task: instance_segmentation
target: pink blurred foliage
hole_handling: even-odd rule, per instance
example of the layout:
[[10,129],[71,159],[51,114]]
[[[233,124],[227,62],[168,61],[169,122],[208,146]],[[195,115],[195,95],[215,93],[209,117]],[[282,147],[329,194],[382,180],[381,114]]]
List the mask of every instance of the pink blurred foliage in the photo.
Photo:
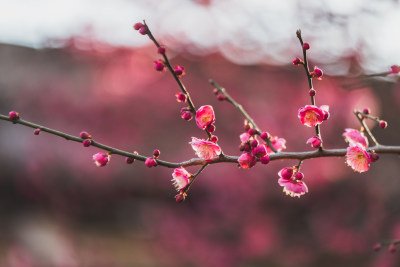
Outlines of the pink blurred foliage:
[[[277,182],[279,170],[283,167],[297,165],[297,161],[272,162],[267,165],[258,164],[250,170],[237,169],[233,164],[211,165],[196,181],[185,204],[179,206],[173,199],[174,189],[170,181],[173,169],[159,168],[146,169],[142,161],[127,165],[122,157],[114,156],[106,168],[96,168],[90,157],[98,150],[42,133],[35,137],[29,129],[21,129],[25,139],[13,154],[36,156],[19,158],[8,165],[1,165],[10,172],[18,197],[46,209],[55,216],[78,223],[92,217],[114,222],[113,229],[120,227],[146,236],[144,246],[156,263],[168,266],[262,266],[269,263],[275,266],[317,266],[327,258],[334,258],[333,263],[339,265],[351,258],[352,262],[363,263],[371,259],[371,264],[364,266],[394,266],[388,259],[372,254],[372,246],[380,237],[390,212],[384,209],[386,188],[370,175],[356,175],[346,166],[343,159],[315,159],[304,162],[302,167],[310,192],[299,200],[286,197]],[[9,105],[18,110],[23,118],[76,135],[83,130],[90,132],[95,140],[129,151],[137,151],[149,157],[156,148],[162,152],[160,159],[182,161],[195,156],[189,144],[192,136],[203,134],[194,123],[180,120],[180,110],[185,104],[176,102],[174,94],[180,90],[168,72],[161,73],[154,71],[152,64],[159,56],[153,46],[137,49],[114,47],[81,38],[66,40],[64,49],[49,51],[34,51],[39,54],[54,53],[56,57],[46,58],[32,70],[38,73],[34,82],[22,79],[11,86],[15,91]],[[240,135],[243,131],[243,117],[226,102],[218,102],[207,79],[212,78],[222,84],[234,98],[240,102],[253,117],[262,130],[286,139],[287,151],[309,150],[306,140],[314,135],[314,129],[303,127],[297,117],[297,110],[310,102],[305,74],[292,66],[289,57],[287,66],[240,66],[230,63],[217,53],[211,56],[196,58],[185,55],[173,57],[171,62],[184,66],[186,74],[182,79],[187,87],[196,106],[212,105],[215,111],[218,143],[226,154],[239,155]],[[324,144],[326,148],[347,147],[341,135],[345,127],[358,127],[352,109],[368,107],[379,115],[381,108],[374,91],[368,88],[352,91],[342,89],[340,80],[325,73],[323,81],[315,81],[318,103],[329,105],[331,116],[321,127]],[[28,262],[24,266],[29,266],[29,253],[12,247],[7,254],[11,261]],[[187,170],[193,174],[197,169],[192,167]],[[393,235],[400,234],[396,225]],[[92,218],[92,224],[102,224]],[[3,162],[9,162],[3,153]],[[396,100],[400,99],[397,89]]]

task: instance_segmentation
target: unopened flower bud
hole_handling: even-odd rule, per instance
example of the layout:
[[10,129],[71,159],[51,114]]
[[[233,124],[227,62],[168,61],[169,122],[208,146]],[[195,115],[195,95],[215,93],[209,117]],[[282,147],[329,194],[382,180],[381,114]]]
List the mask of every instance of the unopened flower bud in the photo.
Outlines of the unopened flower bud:
[[9,118],[14,121],[18,120],[19,118],[20,120],[20,116],[18,112],[14,111],[10,111],[9,114]]
[[215,95],[218,95],[219,91],[216,87],[215,89],[214,87],[213,92]]
[[80,138],[85,139],[91,139],[92,137],[88,132],[84,131],[80,132]]
[[185,200],[186,196],[186,194],[182,192],[181,193],[176,195],[175,198],[175,199],[177,203],[181,203]]
[[104,153],[100,152],[94,155],[93,154],[93,159],[97,167],[104,167],[110,161],[110,157],[111,157],[108,153]]
[[251,127],[248,121],[246,120],[244,120],[244,127],[245,131],[248,131]]
[[190,121],[193,117],[192,113],[189,111],[184,111],[186,112],[181,112],[181,118],[187,121]]
[[375,161],[379,160],[379,154],[374,151],[371,151],[369,154],[371,161],[372,162],[377,162]]
[[321,147],[322,141],[319,136],[315,136],[310,138],[309,138],[306,143],[307,144],[312,144],[310,145],[314,148],[318,148]]
[[210,141],[214,143],[217,143],[218,139],[218,137],[214,135],[212,137],[211,135]]
[[92,144],[92,140],[90,139],[86,139],[82,142],[84,147],[88,147]]
[[184,93],[176,93],[175,95],[177,99],[178,102],[186,102],[187,97],[186,96]]
[[146,25],[143,25],[143,26],[139,28],[139,33],[143,35],[144,35],[148,34],[148,29]]
[[34,135],[40,135],[38,134],[42,131],[40,130],[42,129],[38,128],[34,130]]
[[253,140],[251,141],[250,142],[250,146],[254,148],[255,147],[257,147],[259,143],[258,142],[257,140]]
[[260,158],[260,162],[263,164],[268,164],[270,161],[270,157],[267,153],[265,156],[261,157]]
[[302,180],[304,178],[304,174],[301,172],[297,172],[295,177],[297,181],[298,180]]
[[400,73],[400,66],[398,65],[393,65],[392,64],[390,73],[392,74],[396,74]]
[[160,54],[165,54],[166,50],[166,48],[162,46],[160,46],[159,48],[158,46],[157,52]]
[[157,71],[163,71],[165,66],[163,62],[160,60],[156,61],[154,61],[154,69]]
[[291,179],[291,178],[293,174],[293,168],[290,168],[289,167],[282,169],[280,172],[280,176],[283,178],[288,180]]
[[206,127],[206,131],[210,133],[214,132],[216,129],[215,125],[211,124],[210,124]]
[[316,94],[316,90],[314,89],[310,89],[309,92],[310,97],[311,96],[315,96]]
[[154,158],[158,158],[160,154],[160,150],[156,149],[155,151],[154,149],[153,156]]
[[255,136],[253,135],[257,134],[257,130],[255,128],[251,128],[248,130],[248,134],[252,136]]
[[370,113],[370,109],[368,108],[364,108],[362,112],[363,113],[367,115],[371,114]]
[[145,165],[150,168],[153,167],[157,166],[157,163],[155,159],[151,158],[147,158],[145,161]]
[[267,151],[265,145],[259,145],[255,147],[252,150],[252,154],[259,158],[260,158],[266,155],[267,153]]
[[382,120],[379,122],[379,126],[383,129],[385,129],[387,126],[388,125],[386,121]]
[[222,94],[218,94],[217,96],[217,100],[222,101],[226,100],[226,96]]
[[310,45],[308,43],[304,43],[303,45],[303,49],[306,50],[310,49]]
[[127,164],[132,164],[135,160],[135,159],[131,157],[127,157],[126,156],[125,161]]
[[145,25],[141,24],[143,23],[137,22],[139,23],[134,24],[133,28],[136,30],[138,30]]
[[304,63],[300,58],[296,57],[292,62],[294,66],[295,65],[298,66],[304,64]]
[[252,147],[248,144],[246,144],[244,148],[244,151],[249,152],[250,152],[251,148]]
[[314,70],[311,74],[311,76],[317,78],[317,79],[321,79],[323,75],[323,71],[317,67],[314,67]]
[[185,74],[184,69],[184,68],[178,65],[176,67],[175,65],[174,72],[176,76],[183,76]]
[[265,132],[261,133],[260,137],[264,140],[266,141],[269,137],[269,133]]

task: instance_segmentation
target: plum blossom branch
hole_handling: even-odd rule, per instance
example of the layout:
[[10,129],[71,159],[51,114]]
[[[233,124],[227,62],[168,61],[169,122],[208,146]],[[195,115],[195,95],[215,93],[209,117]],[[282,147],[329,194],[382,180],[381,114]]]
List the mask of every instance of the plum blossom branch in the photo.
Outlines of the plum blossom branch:
[[[210,78],[209,83],[217,89],[220,94],[221,94],[225,97],[224,100],[225,100],[233,105],[243,116],[251,125],[252,127],[253,128],[257,130],[257,134],[260,135],[261,131],[254,121],[250,116],[245,110],[242,105],[237,102],[227,93],[226,89],[222,87],[217,83],[213,80],[211,79]],[[269,138],[267,138],[266,141],[269,148],[276,153],[277,153],[277,151],[272,144]]]
[[[186,95],[188,104],[189,104],[192,113],[195,114],[196,110],[196,109],[192,100],[189,94],[189,93],[179,77],[176,74],[170,63],[165,51],[164,49],[164,53],[159,53],[163,56],[165,67],[166,65],[168,69],[181,89],[184,94]],[[147,31],[146,33],[150,39],[151,39],[158,49],[163,48],[158,42],[153,35],[145,21],[143,21],[144,23],[142,27],[144,27]]]
[[[135,24],[134,29],[138,28],[138,29],[141,34],[148,35],[148,36],[153,42],[158,49],[159,54],[161,54],[164,60],[163,64],[166,66],[174,78],[183,93],[186,97],[186,101],[187,101],[190,109],[189,111],[194,115],[196,115],[196,111],[197,111],[188,91],[182,82],[180,78],[181,75],[178,75],[174,69],[173,69],[167,56],[165,47],[161,46],[153,35],[145,21],[143,21],[143,24],[139,23]],[[210,139],[212,135],[205,128],[204,132],[205,131],[209,138]]]
[[[303,55],[303,59],[302,64],[305,70],[310,90],[311,104],[315,106],[315,91],[313,87],[312,78],[317,75],[313,74],[315,73],[310,73],[307,57],[307,51],[310,47],[308,43],[304,43],[301,35],[301,31],[299,28],[296,32],[296,34],[300,42],[302,49]],[[316,134],[321,140],[320,127],[318,123],[315,127]],[[318,72],[317,77],[321,77],[322,76],[322,72],[319,68],[320,74]],[[319,149],[322,149],[322,143],[320,147]]]
[[[283,159],[304,160],[313,158],[328,157],[344,157],[347,152],[347,148],[342,148],[338,149],[329,149],[300,152],[279,152],[270,155],[270,161]],[[195,166],[201,165],[204,166],[209,164],[226,163],[238,163],[238,156],[231,156],[222,154],[215,158],[207,161],[201,158],[194,158],[181,162],[174,163],[157,159],[157,164],[169,168],[173,168]],[[86,139],[71,135],[21,119],[13,120],[7,116],[0,114],[0,119],[11,122],[15,124],[20,124],[35,129],[39,129],[50,134],[58,136],[70,141],[73,141],[81,143]],[[108,146],[98,142],[93,141],[91,145],[107,151],[111,154],[115,154],[136,159],[140,161],[146,161],[147,157],[138,154],[132,153]],[[373,150],[378,153],[395,154],[400,155],[400,146],[396,146],[376,145],[368,149]]]

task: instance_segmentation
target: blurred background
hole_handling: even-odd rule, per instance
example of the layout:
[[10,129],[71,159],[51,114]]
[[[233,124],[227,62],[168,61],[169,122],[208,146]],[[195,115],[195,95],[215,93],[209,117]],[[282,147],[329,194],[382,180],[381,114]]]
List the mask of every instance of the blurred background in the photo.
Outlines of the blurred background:
[[[17,110],[24,119],[74,135],[85,129],[99,142],[150,157],[154,149],[161,149],[161,159],[179,163],[195,156],[189,144],[191,137],[205,137],[193,121],[187,122],[180,118],[181,103],[176,103],[175,94],[180,91],[169,72],[155,72],[152,62],[160,58],[150,40],[132,29],[132,25],[145,19],[158,41],[166,47],[173,66],[182,65],[187,73],[182,79],[197,106],[213,105],[216,115],[216,133],[223,151],[230,155],[239,155],[240,135],[243,131],[243,118],[229,103],[217,101],[207,80],[212,78],[222,85],[252,116],[262,129],[287,140],[287,152],[312,150],[305,142],[315,131],[300,124],[297,114],[299,108],[309,103],[307,82],[303,69],[292,65],[293,58],[302,55],[295,31],[302,28],[303,39],[310,44],[309,57],[311,67],[316,65],[325,71],[323,80],[314,82],[318,105],[330,105],[331,118],[320,127],[326,148],[345,148],[346,144],[341,136],[345,128],[359,128],[352,110],[370,107],[373,114],[388,121],[389,127],[383,130],[370,123],[373,133],[382,144],[399,145],[400,88],[398,75],[360,79],[360,75],[389,71],[391,65],[400,63],[399,46],[400,5],[398,1],[241,1],[236,0],[92,1],[21,1],[0,1],[0,114],[7,114],[11,110]],[[400,192],[399,159],[397,155],[382,155],[367,173],[357,174],[344,164],[344,158],[313,159],[303,162],[302,169],[310,192],[299,199],[286,196],[277,182],[279,169],[294,165],[297,161],[274,161],[267,165],[258,164],[250,170],[239,169],[233,164],[217,164],[207,167],[191,189],[185,203],[177,204],[174,199],[175,191],[170,181],[173,169],[160,167],[149,169],[140,161],[128,166],[122,157],[114,156],[105,168],[95,167],[91,157],[100,150],[44,133],[34,137],[32,129],[0,120],[0,266],[18,267],[75,266],[279,266],[398,266],[400,257],[387,251],[373,252],[373,245],[382,240],[400,238],[400,214],[398,196]],[[193,174],[199,167],[190,167]]]

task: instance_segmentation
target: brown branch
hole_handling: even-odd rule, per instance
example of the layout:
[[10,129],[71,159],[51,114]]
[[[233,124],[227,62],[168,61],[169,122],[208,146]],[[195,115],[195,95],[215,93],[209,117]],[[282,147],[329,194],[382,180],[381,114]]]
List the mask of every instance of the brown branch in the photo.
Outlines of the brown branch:
[[[270,161],[283,159],[304,160],[313,158],[328,157],[344,157],[347,152],[347,148],[342,148],[338,149],[329,149],[298,152],[279,152],[270,155]],[[238,156],[220,155],[220,156],[210,161],[199,158],[193,158],[186,161],[175,163],[157,159],[157,164],[164,167],[171,168],[185,167],[202,165],[203,166],[210,164],[225,163],[238,163]],[[39,128],[42,131],[61,137],[67,140],[82,143],[84,139],[42,126],[22,119],[14,120],[9,119],[8,116],[0,114],[0,119],[11,122],[15,124],[20,124],[35,129]],[[137,154],[132,153],[108,146],[92,140],[92,146],[100,148],[113,154],[115,154],[136,159],[140,161],[145,161],[147,157]],[[368,149],[373,150],[377,153],[396,154],[400,154],[400,146],[393,146],[377,145]]]

